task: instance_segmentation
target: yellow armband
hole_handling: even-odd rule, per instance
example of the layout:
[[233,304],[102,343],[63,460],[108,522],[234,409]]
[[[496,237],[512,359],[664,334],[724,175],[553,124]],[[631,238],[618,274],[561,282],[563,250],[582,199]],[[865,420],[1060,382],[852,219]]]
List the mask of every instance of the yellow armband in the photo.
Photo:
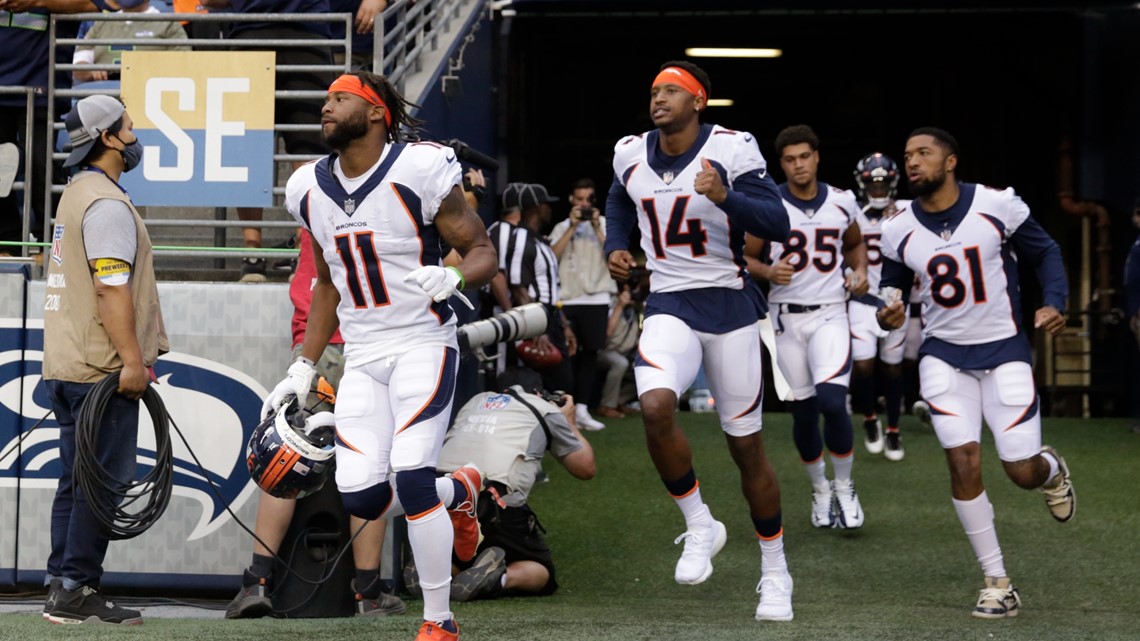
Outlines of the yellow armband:
[[131,265],[123,260],[110,258],[101,258],[96,260],[95,274],[99,281],[108,286],[120,286],[125,285],[129,282],[131,270]]

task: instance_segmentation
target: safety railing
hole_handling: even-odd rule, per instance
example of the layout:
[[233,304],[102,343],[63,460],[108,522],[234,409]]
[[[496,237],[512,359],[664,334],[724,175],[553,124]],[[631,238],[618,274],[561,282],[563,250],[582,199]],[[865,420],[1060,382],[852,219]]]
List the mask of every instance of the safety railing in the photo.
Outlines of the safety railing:
[[[269,48],[343,47],[346,52],[352,52],[353,14],[235,14],[227,13],[205,14],[160,13],[152,14],[89,13],[53,16],[49,29],[52,46],[49,60],[50,68],[61,71],[84,71],[114,70],[120,67],[113,64],[81,64],[61,63],[56,60],[56,46],[189,46],[197,50],[262,50]],[[149,38],[57,38],[57,23],[65,20],[69,21],[196,22],[230,23],[241,22],[281,25],[319,22],[330,23],[341,22],[346,26],[344,38],[314,39],[221,39],[190,38],[166,41]],[[217,247],[198,250],[189,248],[155,250],[161,256],[222,258],[227,256],[255,254],[266,259],[291,255],[290,251],[258,250],[245,249],[237,252],[230,248]],[[281,73],[336,73],[350,70],[350,55],[346,55],[344,64],[310,65],[277,65],[276,70]],[[119,91],[113,89],[55,88],[53,72],[49,77],[49,97],[76,99],[96,94],[119,95]],[[224,244],[225,209],[216,207],[213,219],[185,219],[183,226],[211,226],[223,233],[215,233],[215,243]],[[52,130],[47,142],[48,152],[54,160],[65,160],[68,154],[55,152],[55,135],[66,127],[54,117],[55,100],[48,99],[48,117]],[[323,100],[326,91],[275,90],[275,100],[308,99]],[[52,212],[52,195],[62,193],[64,186],[52,184],[53,163],[48,162],[46,170],[46,183],[52,185],[51,194],[45,194],[44,212]],[[273,153],[273,163],[311,160],[320,156]],[[321,125],[275,124],[274,131],[319,131]],[[273,227],[277,221],[239,221],[242,227]],[[44,238],[49,238],[50,216],[44,216]],[[275,196],[284,192],[282,188],[274,187]],[[154,225],[155,219],[146,219],[148,227]]]
[[[121,68],[114,64],[77,64],[56,59],[57,46],[189,46],[196,50],[242,49],[249,50],[289,47],[344,47],[344,64],[316,65],[277,65],[276,70],[281,73],[348,72],[352,70],[352,45],[355,34],[353,14],[308,14],[158,13],[154,14],[88,13],[51,16],[49,69],[60,71],[112,71]],[[439,48],[439,35],[469,0],[394,0],[377,19],[373,35],[372,69],[385,76],[402,92],[409,74],[421,71],[423,53]],[[160,42],[150,38],[57,38],[58,21],[108,21],[210,23],[255,22],[285,24],[307,22],[344,22],[345,38],[317,39],[219,39],[191,38]],[[227,221],[225,208],[215,208],[213,217],[169,219],[146,218],[147,227],[213,227],[215,231],[213,248],[185,248],[156,250],[159,256],[212,257],[253,256],[275,258],[295,255],[295,250],[225,248],[225,229],[235,227],[294,227],[293,221]],[[54,184],[54,161],[65,159],[67,154],[55,152],[56,135],[66,127],[54,111],[57,98],[77,99],[96,94],[119,96],[118,89],[98,88],[56,88],[54,72],[48,74],[49,86],[45,88],[0,88],[4,93],[27,92],[29,96],[29,113],[34,109],[33,94],[47,96],[47,121],[45,182],[52,187],[44,193],[43,238],[49,238],[54,215],[53,196],[63,192],[64,186]],[[13,190],[22,189],[24,197],[24,239],[30,232],[32,193],[29,179],[13,185]],[[325,91],[276,90],[276,100],[324,99]],[[274,132],[320,131],[320,124],[287,124],[275,123]],[[273,163],[313,160],[320,155],[273,153]],[[273,195],[279,199],[285,192],[274,180]],[[33,136],[27,135],[27,151],[31,150]]]
[[[26,98],[26,106],[28,117],[25,118],[24,147],[25,169],[22,181],[14,181],[11,187],[12,192],[21,191],[23,202],[23,210],[20,241],[27,241],[31,232],[33,172],[27,170],[31,165],[33,157],[34,131],[34,120],[31,116],[34,112],[36,96],[44,91],[34,87],[22,87],[0,86],[0,95],[17,95],[24,94]],[[28,248],[25,244],[20,247],[22,257],[28,257]]]

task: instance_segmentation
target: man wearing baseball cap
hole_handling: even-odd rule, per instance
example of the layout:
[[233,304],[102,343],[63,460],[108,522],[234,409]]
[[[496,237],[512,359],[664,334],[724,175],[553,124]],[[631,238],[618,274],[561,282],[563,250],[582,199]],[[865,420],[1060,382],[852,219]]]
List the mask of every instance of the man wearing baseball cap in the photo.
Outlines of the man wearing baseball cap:
[[516,209],[519,213],[517,226],[511,229],[511,241],[498,245],[500,267],[506,278],[512,305],[517,306],[538,301],[546,307],[549,319],[547,333],[534,338],[535,347],[542,352],[559,351],[563,357],[556,365],[540,371],[546,390],[571,390],[573,381],[569,358],[577,347],[576,338],[558,306],[560,285],[557,258],[541,231],[550,225],[552,212],[549,204],[556,202],[543,185],[530,183],[509,183],[503,192],[503,219]]
[[503,210],[517,209],[525,211],[538,208],[542,205],[557,202],[557,198],[552,198],[544,186],[540,184],[522,183],[509,183],[505,189],[503,195]]
[[119,181],[121,174],[138,166],[143,153],[128,114],[119,99],[98,95],[80,100],[65,121],[72,150],[64,165],[80,167],[63,192],[56,218],[48,267],[44,321],[43,377],[60,430],[60,481],[52,508],[51,549],[44,583],[50,588],[43,616],[55,623],[142,624],[140,612],[117,606],[99,591],[109,536],[90,508],[87,496],[77,488],[73,472],[76,452],[76,416],[95,383],[116,372],[119,376],[118,388],[104,410],[94,450],[105,474],[124,485],[134,478],[140,399],[152,378],[151,365],[169,348],[159,305],[150,240],[145,225]]

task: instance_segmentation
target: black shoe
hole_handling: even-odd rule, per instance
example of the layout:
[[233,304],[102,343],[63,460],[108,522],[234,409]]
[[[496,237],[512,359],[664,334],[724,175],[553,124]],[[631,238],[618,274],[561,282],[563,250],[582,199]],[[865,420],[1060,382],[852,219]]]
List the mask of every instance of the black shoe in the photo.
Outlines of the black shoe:
[[891,461],[901,461],[905,456],[905,452],[901,443],[901,436],[898,430],[888,430],[885,435],[886,445],[884,453],[886,458]]
[[[295,272],[297,263],[297,258],[276,259],[272,265],[272,270],[290,274]],[[290,236],[287,240],[274,246],[274,249],[292,249],[296,248],[296,236]]]
[[272,603],[268,595],[266,578],[254,576],[248,569],[243,572],[243,584],[241,589],[226,608],[225,619],[260,618],[272,613]]
[[51,611],[55,606],[58,600],[59,593],[62,589],[62,579],[58,578],[52,578],[49,582],[47,595],[42,615],[44,619],[48,619]]
[[452,579],[450,592],[452,601],[465,602],[481,597],[493,597],[502,591],[501,578],[506,571],[505,551],[498,547],[489,547],[479,554],[471,567],[459,573]]
[[396,596],[378,591],[374,597],[365,596],[357,591],[355,579],[351,583],[351,587],[355,595],[356,616],[385,616],[402,614],[407,610],[404,602]]
[[240,282],[266,282],[266,263],[265,259],[257,258],[243,258],[242,261]]
[[52,623],[67,624],[98,623],[125,625],[135,625],[142,624],[143,620],[139,611],[120,607],[104,597],[98,590],[84,585],[73,591],[63,589],[61,584],[55,605],[48,614],[48,618]]
[[880,420],[876,418],[871,420],[864,420],[865,440],[865,447],[870,454],[880,454],[883,450],[882,425]]

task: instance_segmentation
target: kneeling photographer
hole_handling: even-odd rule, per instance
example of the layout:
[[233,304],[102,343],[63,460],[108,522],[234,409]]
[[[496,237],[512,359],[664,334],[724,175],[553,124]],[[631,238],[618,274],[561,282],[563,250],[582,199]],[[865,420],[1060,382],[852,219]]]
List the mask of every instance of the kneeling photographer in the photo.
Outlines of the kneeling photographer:
[[[509,368],[498,376],[498,386],[503,392],[486,392],[475,396],[460,409],[453,427],[447,432],[436,469],[442,474],[473,463],[486,475],[485,488],[478,500],[479,521],[484,538],[473,561],[456,567],[451,586],[451,600],[462,601],[511,595],[548,595],[556,592],[555,567],[538,518],[526,502],[539,474],[547,450],[575,477],[586,481],[593,478],[596,471],[593,450],[576,426],[574,398],[545,392],[538,373],[526,368]],[[405,572],[405,584],[414,595],[419,581],[410,565]]]

